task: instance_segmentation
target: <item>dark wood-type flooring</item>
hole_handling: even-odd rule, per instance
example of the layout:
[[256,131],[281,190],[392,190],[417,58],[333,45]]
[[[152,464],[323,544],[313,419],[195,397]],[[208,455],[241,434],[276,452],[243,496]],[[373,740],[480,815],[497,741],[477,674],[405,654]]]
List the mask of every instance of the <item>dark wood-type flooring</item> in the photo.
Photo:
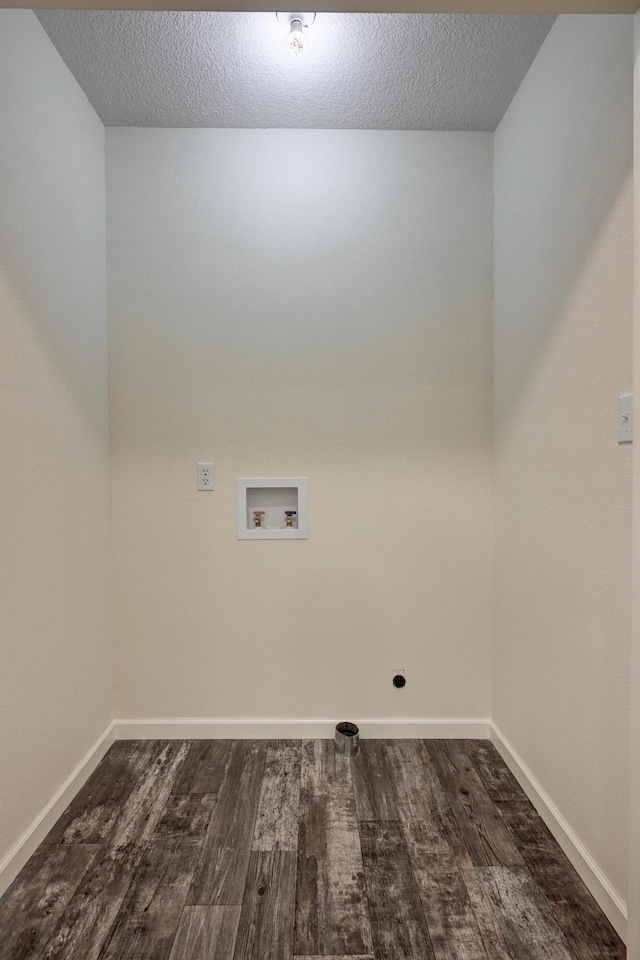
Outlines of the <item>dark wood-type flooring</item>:
[[489,741],[363,741],[359,757],[350,761],[336,755],[332,741],[238,741],[124,741],[114,745],[0,902],[0,960],[284,960],[320,958],[336,960],[611,960],[625,957],[625,948]]

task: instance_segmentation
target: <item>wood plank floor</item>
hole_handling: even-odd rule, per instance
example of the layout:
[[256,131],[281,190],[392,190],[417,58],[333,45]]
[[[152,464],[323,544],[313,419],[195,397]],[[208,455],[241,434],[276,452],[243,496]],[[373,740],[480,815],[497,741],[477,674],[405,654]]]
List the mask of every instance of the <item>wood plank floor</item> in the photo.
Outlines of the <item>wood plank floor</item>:
[[0,902],[0,960],[528,960],[623,960],[625,948],[489,741],[364,741],[354,761],[336,755],[331,741],[244,741],[118,742],[111,749]]

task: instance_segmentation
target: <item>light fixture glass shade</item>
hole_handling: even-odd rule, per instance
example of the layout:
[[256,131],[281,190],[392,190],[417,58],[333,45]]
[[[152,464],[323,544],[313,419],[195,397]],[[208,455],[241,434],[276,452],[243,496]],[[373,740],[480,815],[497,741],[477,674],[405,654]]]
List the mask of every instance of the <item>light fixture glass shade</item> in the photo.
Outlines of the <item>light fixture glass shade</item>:
[[291,54],[296,57],[301,55],[305,52],[306,44],[306,39],[304,35],[302,22],[297,19],[293,19],[291,23],[290,32],[288,40],[288,48]]

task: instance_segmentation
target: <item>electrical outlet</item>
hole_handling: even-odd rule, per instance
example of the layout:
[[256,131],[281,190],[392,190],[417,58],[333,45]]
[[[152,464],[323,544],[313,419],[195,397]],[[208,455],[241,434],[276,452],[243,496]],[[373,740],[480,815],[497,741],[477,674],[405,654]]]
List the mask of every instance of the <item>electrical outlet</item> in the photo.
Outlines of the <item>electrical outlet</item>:
[[213,490],[215,483],[214,463],[197,463],[197,489],[200,491]]

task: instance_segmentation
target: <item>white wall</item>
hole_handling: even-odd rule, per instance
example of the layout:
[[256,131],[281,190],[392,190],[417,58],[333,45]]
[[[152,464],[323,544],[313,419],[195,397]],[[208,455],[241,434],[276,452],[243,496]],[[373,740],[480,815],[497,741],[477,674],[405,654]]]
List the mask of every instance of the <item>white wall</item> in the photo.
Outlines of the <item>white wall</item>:
[[0,607],[2,614],[0,661],[0,858],[73,768],[110,720],[108,467],[106,348],[104,129],[31,11],[0,10],[0,317],[2,348],[0,352],[0,531]]
[[[487,134],[308,131],[108,129],[107,135],[110,370],[115,578],[116,708],[119,716],[310,717],[488,717],[490,698],[492,136]],[[238,542],[235,528],[235,481],[238,476],[308,476],[310,540],[290,542]],[[195,492],[197,460],[213,460],[217,470],[216,493]],[[390,682],[395,668],[406,668],[409,685],[399,693]]]
[[495,135],[494,431],[495,579],[494,718],[618,890],[625,892],[628,777],[628,679],[629,667],[631,447],[616,444],[617,397],[632,387],[632,21],[627,17],[559,17]]

